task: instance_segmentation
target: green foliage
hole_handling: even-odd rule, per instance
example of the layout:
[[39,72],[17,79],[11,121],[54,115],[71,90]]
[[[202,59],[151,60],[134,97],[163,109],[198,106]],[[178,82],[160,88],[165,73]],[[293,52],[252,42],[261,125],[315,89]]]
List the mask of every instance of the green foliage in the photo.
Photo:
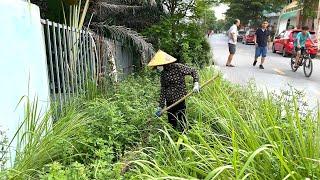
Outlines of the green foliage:
[[49,164],[44,167],[43,171],[46,172],[39,176],[39,179],[52,180],[71,179],[80,180],[84,180],[88,179],[87,174],[86,176],[87,171],[85,166],[76,162],[72,163],[69,167],[65,167],[59,163],[58,162],[54,162],[51,164]]
[[52,123],[51,111],[47,112],[43,116],[41,110],[38,109],[38,101],[36,98],[32,101],[27,97],[25,97],[20,100],[24,103],[25,111],[25,116],[23,121],[19,127],[15,137],[15,141],[11,140],[11,142],[17,142],[16,157],[12,169],[9,169],[6,175],[9,179],[26,179],[37,176],[39,170],[45,165],[55,160],[61,160],[65,153],[66,146],[69,149],[73,149],[76,141],[75,134],[83,129],[92,120],[80,112],[76,112],[74,108],[69,108],[66,112],[63,117],[60,118],[58,122]]
[[[148,73],[144,75],[130,77],[121,84],[115,84],[113,91],[99,95],[97,89],[92,88],[93,92],[83,98],[87,100],[82,99],[73,102],[70,106],[66,107],[65,114],[59,118],[52,128],[49,114],[42,119],[36,119],[38,123],[29,123],[28,126],[34,129],[29,137],[25,135],[22,137],[28,137],[26,144],[22,146],[14,167],[7,171],[10,173],[6,175],[9,179],[24,179],[28,178],[53,179],[118,179],[125,173],[123,172],[128,166],[124,163],[118,163],[125,157],[132,158],[125,153],[130,151],[137,147],[146,146],[152,142],[150,132],[157,131],[154,129],[160,127],[159,123],[153,115],[155,109],[158,96],[158,78],[156,74]],[[28,105],[30,110],[26,114],[27,117],[39,117],[34,114],[36,105],[34,106]],[[155,78],[153,81],[150,76]]]
[[193,18],[197,19],[198,23],[199,26],[199,23],[202,27],[204,31],[209,30],[213,30],[215,27],[216,22],[217,18],[215,17],[215,13],[211,8],[214,3],[215,2],[208,0],[210,1],[202,0],[199,0],[195,1],[194,13],[194,17]]
[[185,63],[192,63],[202,67],[210,63],[211,59],[210,47],[204,35],[203,30],[198,24],[192,22],[187,24],[185,23],[174,23],[178,20],[174,18],[164,18],[160,23],[149,28],[143,33],[154,45],[155,49],[161,49],[177,58],[180,62]]
[[[320,176],[319,166],[320,152],[320,119],[314,112],[302,111],[299,99],[295,96],[297,92],[286,92],[280,95],[269,94],[265,99],[254,86],[242,87],[231,84],[219,78],[200,92],[202,93],[188,98],[187,116],[192,128],[185,134],[178,133],[164,122],[165,117],[159,119],[154,117],[154,113],[159,89],[159,80],[158,75],[152,72],[130,77],[121,84],[115,84],[114,92],[96,98],[73,103],[69,108],[73,110],[60,119],[60,124],[47,134],[42,133],[38,143],[26,146],[14,168],[9,171],[9,179],[137,179],[247,179],[282,179],[286,178],[299,179],[315,179]],[[209,68],[200,71],[202,83],[215,75],[215,71]],[[86,120],[85,126],[80,126],[78,120],[74,122],[72,116],[78,117],[77,112]],[[71,133],[61,136],[51,136],[57,134],[62,131]],[[68,138],[71,143],[66,143]],[[6,174],[1,172],[1,176]]]
[[308,18],[313,18],[313,19],[317,17],[317,12],[319,4],[319,1],[311,0],[299,0],[299,4],[301,8],[303,8],[302,12],[303,22],[304,20],[303,24]]
[[[1,172],[4,168],[8,160],[7,154],[8,152],[7,148],[9,143],[9,140],[7,136],[7,130],[3,129],[3,128],[0,124],[0,170]],[[1,173],[0,176],[1,178]]]
[[215,32],[221,32],[227,30],[228,30],[228,29],[231,25],[232,24],[228,24],[225,20],[218,20],[215,25],[213,29]]
[[202,67],[210,63],[211,59],[210,47],[204,36],[209,28],[212,29],[215,19],[216,21],[213,11],[209,9],[215,1],[209,0],[183,1],[181,0],[163,0],[163,5],[167,8],[169,12],[161,18],[160,22],[144,30],[142,34],[148,38],[148,41],[152,43],[156,49],[161,49],[177,58],[181,63],[192,63]]
[[235,19],[239,19],[241,20],[241,24],[246,25],[251,21],[251,26],[256,26],[260,25],[260,21],[264,19],[265,18],[264,13],[275,12],[280,12],[283,7],[287,4],[287,1],[271,0],[249,0],[251,1],[245,0],[223,0],[222,2],[229,4],[229,8],[226,13],[226,18],[228,21],[232,21]]
[[[76,148],[68,150],[68,154],[61,163],[67,166],[63,168],[69,169],[73,162],[78,162],[86,166],[87,170],[87,175],[89,179],[105,179],[103,178],[117,179],[122,176],[122,172],[126,167],[125,163],[117,163],[133,148],[148,144],[148,134],[157,124],[154,120],[153,116],[148,118],[148,114],[153,114],[156,104],[157,92],[158,86],[154,84],[159,80],[155,77],[157,81],[152,81],[146,76],[142,75],[141,77],[131,77],[121,84],[115,84],[114,92],[106,95],[102,98],[97,98],[87,102],[80,102],[76,106],[81,107],[80,112],[84,112],[87,116],[93,118],[94,122],[90,123],[84,131],[80,131],[77,135],[79,144],[75,145]],[[72,154],[78,154],[78,156],[72,156]],[[144,98],[136,98],[138,97],[146,97]]]
[[201,18],[202,16],[203,22],[203,26],[202,28],[206,30],[213,30],[217,28],[217,18],[215,16],[215,12],[212,10],[204,10],[204,13],[203,11]]
[[[191,97],[188,102],[188,120],[193,123],[191,130],[185,134],[177,136],[170,130],[160,130],[164,137],[152,149],[141,153],[142,157],[138,160],[130,161],[138,167],[135,171],[137,178],[144,179],[160,178],[165,179],[281,179],[317,179],[320,175],[319,161],[320,157],[319,149],[320,129],[320,117],[312,112],[308,112],[304,115],[299,113],[296,96],[288,99],[286,94],[274,98],[271,93],[265,98],[253,87],[241,87],[233,85],[221,79],[202,90],[200,95]],[[212,77],[212,71],[203,71],[201,79],[205,80]]]

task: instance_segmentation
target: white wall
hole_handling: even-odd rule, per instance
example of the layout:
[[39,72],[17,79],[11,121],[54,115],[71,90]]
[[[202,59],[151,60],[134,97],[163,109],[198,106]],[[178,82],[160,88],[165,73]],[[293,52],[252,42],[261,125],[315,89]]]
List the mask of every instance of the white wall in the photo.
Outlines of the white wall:
[[8,136],[11,140],[17,128],[18,123],[22,121],[24,117],[24,110],[23,105],[19,105],[16,110],[16,106],[21,98],[29,93],[30,98],[38,97],[40,101],[39,104],[39,108],[44,112],[47,108],[49,104],[49,94],[48,81],[46,67],[46,58],[44,41],[42,27],[40,23],[40,13],[38,7],[29,3],[17,0],[0,0],[0,22],[1,26],[0,31],[0,82],[1,86],[0,91],[0,125],[9,128]]

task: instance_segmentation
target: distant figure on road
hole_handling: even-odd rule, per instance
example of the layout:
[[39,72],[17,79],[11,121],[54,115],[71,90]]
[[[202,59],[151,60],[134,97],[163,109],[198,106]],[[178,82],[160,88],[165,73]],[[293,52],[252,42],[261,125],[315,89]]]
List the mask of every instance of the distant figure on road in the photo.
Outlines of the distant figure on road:
[[261,56],[261,62],[259,67],[260,69],[264,69],[263,64],[265,60],[267,53],[268,42],[270,38],[270,31],[267,29],[269,24],[268,21],[263,21],[261,27],[256,30],[255,36],[254,40],[256,48],[255,51],[255,58],[253,64],[253,66],[255,66],[259,57]]
[[229,53],[228,59],[226,65],[228,67],[233,67],[235,66],[231,64],[231,62],[236,51],[236,45],[237,41],[238,29],[237,29],[240,25],[240,20],[238,19],[237,18],[234,22],[234,23],[230,28],[227,33],[228,37],[228,41]]
[[212,35],[213,31],[214,30],[208,30],[207,34],[208,38]]

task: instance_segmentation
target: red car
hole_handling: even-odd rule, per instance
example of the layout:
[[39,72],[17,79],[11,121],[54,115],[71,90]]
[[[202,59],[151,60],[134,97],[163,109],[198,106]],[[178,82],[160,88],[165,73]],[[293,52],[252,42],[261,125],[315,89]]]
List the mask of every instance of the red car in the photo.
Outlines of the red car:
[[252,30],[248,30],[250,31],[247,31],[245,35],[243,37],[242,43],[245,44],[254,44],[254,40],[255,32],[257,31]]
[[[294,42],[297,35],[302,30],[295,29],[293,30],[286,30],[282,32],[277,36],[275,38],[273,42],[273,46],[272,49],[273,53],[279,52],[280,53],[285,57],[289,55],[292,55],[294,50]],[[314,31],[310,31],[311,37],[313,41],[315,44],[315,46],[313,46],[310,40],[307,40],[306,45],[307,49],[308,49],[311,56],[311,57],[315,57],[317,55],[318,49],[317,39],[316,35]]]

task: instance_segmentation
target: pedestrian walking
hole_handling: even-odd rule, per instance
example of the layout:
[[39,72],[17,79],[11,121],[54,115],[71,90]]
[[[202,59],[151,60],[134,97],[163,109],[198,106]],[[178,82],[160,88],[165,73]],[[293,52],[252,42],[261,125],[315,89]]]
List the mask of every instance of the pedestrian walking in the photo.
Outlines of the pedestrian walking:
[[238,28],[240,25],[240,20],[238,19],[237,18],[234,22],[234,23],[230,28],[227,33],[228,37],[228,41],[229,53],[228,59],[226,65],[228,67],[233,67],[235,66],[231,64],[233,57],[236,51],[236,47],[238,32]]
[[[169,106],[175,103],[186,95],[187,95],[187,92],[185,80],[185,76],[190,75],[193,77],[194,86],[193,91],[198,93],[200,90],[199,80],[199,76],[196,70],[183,64],[175,63],[177,59],[164,52],[159,50],[149,63],[148,66],[152,67],[156,67],[161,73],[160,84],[161,82],[161,90],[159,106],[156,114],[159,118],[162,114],[161,115],[161,111],[165,106]],[[168,120],[175,130],[180,130],[182,133],[188,126],[185,116],[186,104],[184,100],[182,102],[176,105],[172,108],[168,110]]]
[[254,41],[256,47],[255,50],[255,56],[253,64],[254,67],[256,65],[259,57],[261,56],[261,62],[259,66],[260,69],[264,69],[263,63],[264,63],[267,53],[268,42],[270,39],[270,32],[268,29],[268,25],[269,25],[268,21],[263,21],[260,28],[257,29],[255,34]]
[[211,34],[211,30],[208,30],[207,33],[207,37],[209,38]]

